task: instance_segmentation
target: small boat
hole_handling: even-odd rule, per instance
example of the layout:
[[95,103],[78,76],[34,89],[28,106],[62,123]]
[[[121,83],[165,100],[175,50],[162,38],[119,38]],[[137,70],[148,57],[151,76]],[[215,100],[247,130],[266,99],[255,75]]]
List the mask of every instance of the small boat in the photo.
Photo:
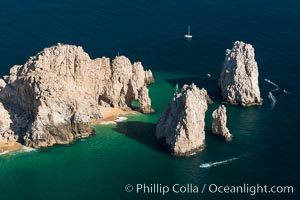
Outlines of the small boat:
[[211,164],[209,163],[203,163],[205,164],[201,164],[200,167],[201,168],[207,168],[211,167]]
[[190,32],[190,26],[188,26],[188,33],[184,35],[185,38],[190,39],[193,37]]

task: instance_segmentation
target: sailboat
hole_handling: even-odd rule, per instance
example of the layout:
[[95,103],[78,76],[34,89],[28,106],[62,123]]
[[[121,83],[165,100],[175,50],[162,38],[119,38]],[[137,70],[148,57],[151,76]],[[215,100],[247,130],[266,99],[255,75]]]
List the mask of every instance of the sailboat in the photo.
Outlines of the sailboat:
[[178,94],[180,90],[179,91],[179,87],[178,83],[177,83],[174,89],[174,95],[177,95]]
[[191,39],[193,37],[190,33],[190,26],[188,26],[188,33],[183,36],[186,38]]

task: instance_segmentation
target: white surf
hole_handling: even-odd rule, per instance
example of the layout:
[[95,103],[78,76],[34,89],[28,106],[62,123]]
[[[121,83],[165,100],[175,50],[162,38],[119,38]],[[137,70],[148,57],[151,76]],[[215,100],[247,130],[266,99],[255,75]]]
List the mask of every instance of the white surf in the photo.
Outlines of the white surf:
[[119,122],[120,122],[124,121],[128,119],[127,117],[117,117],[117,119],[112,121],[103,121],[99,123],[102,125],[117,124]]
[[4,151],[0,153],[0,156],[6,154],[10,152],[8,151]]

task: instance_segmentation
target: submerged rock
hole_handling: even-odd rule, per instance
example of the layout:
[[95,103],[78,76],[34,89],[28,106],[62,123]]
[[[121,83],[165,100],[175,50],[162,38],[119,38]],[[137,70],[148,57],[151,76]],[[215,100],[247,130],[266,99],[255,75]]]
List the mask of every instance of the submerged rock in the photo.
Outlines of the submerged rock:
[[180,92],[174,95],[172,102],[168,104],[165,110],[158,121],[156,128],[156,137],[161,144],[165,145],[169,149],[171,153],[177,156],[186,156],[190,155],[195,152],[202,150],[204,146],[205,136],[204,128],[205,122],[205,113],[207,109],[207,103],[208,97],[206,89],[200,89],[193,84],[190,85],[184,85]]
[[263,103],[260,95],[260,91],[258,83],[258,68],[256,60],[255,62],[254,48],[249,44],[243,43],[245,42],[236,41],[232,49],[231,50],[227,49],[226,52],[225,59],[222,70],[219,82],[223,99],[227,102],[234,105],[239,105],[246,106],[259,104]]
[[227,121],[226,108],[224,105],[222,105],[212,113],[212,134],[220,136],[225,138],[227,142],[232,140],[232,137],[226,125]]
[[[32,57],[23,65],[17,65],[11,68],[10,75],[0,81],[0,100],[5,106],[12,116],[17,116],[12,118],[14,134],[20,136],[23,143],[28,146],[37,148],[57,144],[66,144],[72,142],[74,139],[91,135],[94,131],[90,124],[102,117],[99,107],[99,105],[105,106],[126,108],[130,107],[133,100],[139,100],[139,92],[153,79],[151,71],[144,71],[143,67],[140,62],[132,64],[126,56],[118,56],[111,63],[109,58],[102,57],[102,58],[91,59],[87,53],[81,47],[69,45],[58,44],[44,50]],[[148,99],[148,93],[143,93],[142,99]]]

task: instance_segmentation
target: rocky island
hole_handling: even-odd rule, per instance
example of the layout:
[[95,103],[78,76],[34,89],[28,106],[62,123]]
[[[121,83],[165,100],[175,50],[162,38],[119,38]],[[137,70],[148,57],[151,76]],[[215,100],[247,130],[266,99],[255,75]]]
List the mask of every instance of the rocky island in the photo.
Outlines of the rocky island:
[[173,100],[168,104],[163,113],[158,121],[156,128],[156,137],[159,142],[166,147],[173,155],[178,156],[188,156],[198,151],[202,150],[204,146],[205,136],[204,128],[205,124],[205,113],[207,109],[207,105],[210,100],[205,89],[199,89],[196,85],[193,84],[189,85],[184,85],[179,93],[174,95]]
[[220,105],[214,112],[213,110],[212,117],[212,131],[211,129],[212,134],[223,137],[227,141],[231,141],[232,139],[232,137],[226,125],[227,123],[226,107],[224,105]]
[[107,107],[123,109],[130,109],[132,101],[139,100],[141,112],[146,113],[152,112],[151,103],[148,92],[147,85],[151,84],[154,80],[151,71],[145,71],[140,62],[131,63],[129,59],[124,56],[118,56],[112,61],[106,57],[91,59],[87,53],[81,47],[77,46],[61,44],[56,45],[45,49],[36,55],[31,57],[24,65],[15,65],[10,70],[10,75],[0,79],[0,151],[3,146],[8,145],[17,141],[27,146],[35,148],[50,146],[57,144],[67,144],[78,138],[87,137],[93,133],[92,124],[103,118],[101,107]]
[[221,91],[222,96],[225,101],[233,105],[238,105],[247,106],[261,104],[262,102],[258,81],[258,68],[257,63],[255,59],[254,49],[251,44],[247,44],[241,41],[236,41],[232,49],[231,50],[227,49],[226,51],[225,60],[222,69],[219,81],[219,84]]

